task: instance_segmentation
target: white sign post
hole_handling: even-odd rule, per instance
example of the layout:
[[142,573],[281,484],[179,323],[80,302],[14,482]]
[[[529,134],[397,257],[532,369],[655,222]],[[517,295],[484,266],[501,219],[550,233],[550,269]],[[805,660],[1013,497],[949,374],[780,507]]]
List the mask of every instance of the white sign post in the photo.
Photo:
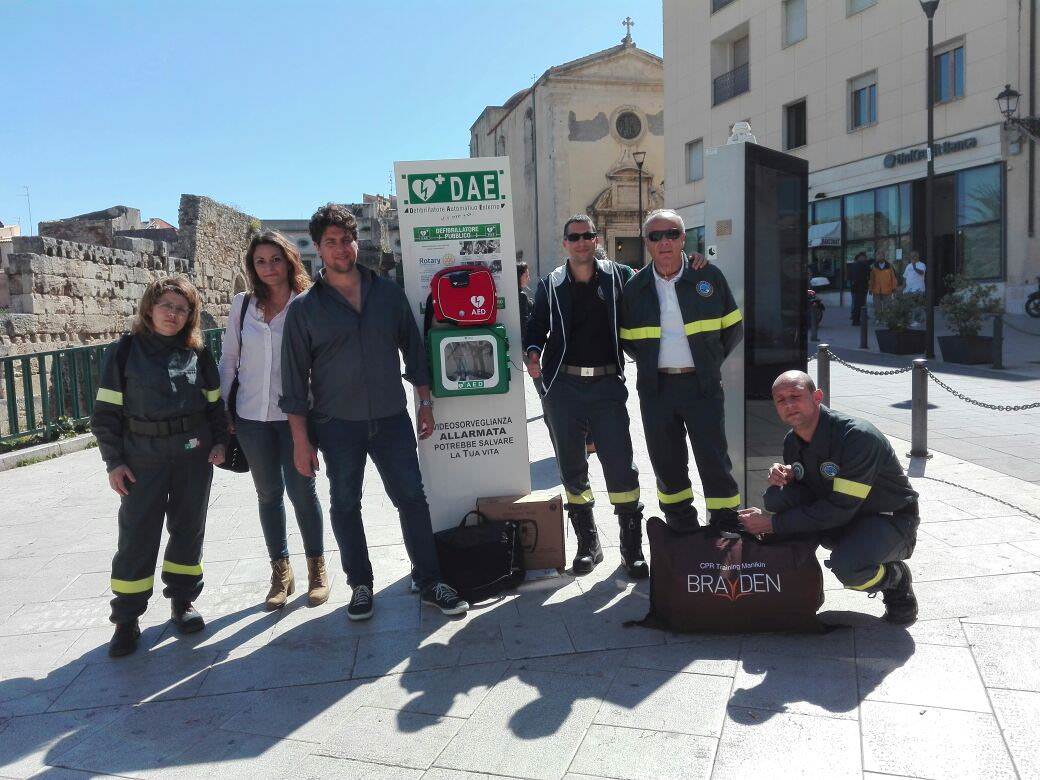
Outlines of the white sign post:
[[405,292],[421,331],[433,274],[444,268],[476,263],[492,270],[499,299],[498,323],[506,326],[509,342],[510,385],[507,393],[435,399],[433,436],[418,444],[419,459],[435,532],[458,524],[480,497],[530,494],[530,474],[515,252],[513,210],[507,157],[395,163]]

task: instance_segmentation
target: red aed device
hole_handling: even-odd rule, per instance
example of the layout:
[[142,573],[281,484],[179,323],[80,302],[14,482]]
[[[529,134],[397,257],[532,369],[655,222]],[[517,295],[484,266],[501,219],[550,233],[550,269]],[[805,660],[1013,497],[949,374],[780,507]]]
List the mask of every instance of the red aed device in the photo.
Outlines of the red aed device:
[[477,265],[465,265],[438,271],[431,281],[430,305],[435,319],[439,322],[468,327],[494,324],[497,316],[497,291],[492,273],[485,267]]

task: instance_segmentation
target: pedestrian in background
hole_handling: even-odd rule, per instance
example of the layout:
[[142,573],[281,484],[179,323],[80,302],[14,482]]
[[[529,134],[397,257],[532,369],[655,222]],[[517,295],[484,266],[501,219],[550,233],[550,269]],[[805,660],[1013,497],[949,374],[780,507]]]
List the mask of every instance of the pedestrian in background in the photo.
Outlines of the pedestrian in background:
[[850,285],[851,295],[851,325],[860,325],[861,314],[865,306],[868,289],[870,268],[866,253],[860,252],[855,255],[853,261],[847,266],[847,277]]
[[872,295],[876,312],[883,312],[889,303],[892,295],[898,287],[898,280],[894,269],[888,260],[886,250],[880,249],[876,253],[875,262],[870,266],[869,281],[869,290]]
[[184,277],[166,277],[147,285],[130,332],[106,350],[91,425],[107,469],[109,485],[120,497],[117,551],[112,564],[111,622],[116,626],[108,651],[113,658],[135,652],[140,635],[139,620],[153,591],[154,573],[165,519],[169,535],[162,565],[163,595],[171,600],[171,620],[183,634],[204,629],[205,621],[193,605],[203,588],[202,549],[213,466],[223,463],[228,434],[216,362],[203,344],[200,326],[201,300],[196,288]]
[[313,477],[305,477],[294,468],[292,439],[286,414],[277,406],[281,391],[281,344],[286,312],[292,299],[312,285],[296,248],[285,236],[273,230],[253,237],[245,256],[244,264],[250,292],[237,294],[233,300],[219,366],[222,392],[230,407],[232,383],[237,375],[239,381],[235,399],[235,419],[229,419],[229,425],[236,434],[248,462],[258,498],[260,522],[272,568],[271,586],[264,603],[267,609],[279,609],[295,591],[295,577],[289,561],[284,494],[288,493],[300,531],[308,569],[308,604],[315,607],[329,600],[330,583],[324,559],[323,520]]
[[518,296],[520,319],[521,344],[526,346],[527,342],[527,328],[531,313],[531,301],[527,289],[530,283],[530,273],[528,265],[526,261],[518,260],[516,263],[518,282]]

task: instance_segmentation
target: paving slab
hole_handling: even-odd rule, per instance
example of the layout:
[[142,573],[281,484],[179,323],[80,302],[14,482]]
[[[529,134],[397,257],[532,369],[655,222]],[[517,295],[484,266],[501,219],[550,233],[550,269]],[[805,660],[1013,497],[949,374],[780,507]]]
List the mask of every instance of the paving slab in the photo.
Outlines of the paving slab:
[[1037,726],[1040,722],[1040,693],[1034,692],[1006,690],[991,690],[990,694],[994,711],[1020,777],[1025,778],[1040,778],[1040,752],[1037,748]]
[[1040,627],[1016,627],[978,624],[965,624],[964,628],[970,648],[986,686],[993,688],[1005,688],[1040,692],[1040,666],[1037,662],[1037,648],[1040,644]]
[[427,769],[466,722],[461,719],[411,712],[362,707],[355,712],[350,727],[338,730],[328,735],[319,748],[322,754],[362,761],[397,765],[417,769]]
[[774,713],[731,707],[728,711],[715,761],[712,780],[743,780],[748,777],[807,778],[859,778],[861,773],[859,725],[853,721],[791,713]]
[[37,714],[0,721],[0,777],[27,778],[47,769],[48,764],[90,736],[107,723],[125,714],[126,708],[94,708],[72,712]]
[[627,780],[683,780],[710,777],[717,744],[714,738],[678,733],[592,725],[571,764],[572,772],[585,775],[623,778]]
[[669,731],[702,736],[716,737],[720,736],[726,705],[732,685],[730,677],[699,674],[663,672],[657,670],[622,668],[616,676],[595,720],[599,724],[654,731]]
[[922,778],[1015,778],[1015,771],[995,718],[990,714],[881,702],[864,702],[861,707],[861,724],[863,743],[864,769],[887,774],[905,775]]
[[893,658],[883,649],[876,653],[865,652],[859,656],[858,670],[861,694],[869,691],[865,698],[872,701],[882,701],[985,712],[991,712],[986,691],[970,649],[921,644],[913,648],[912,654],[905,658]]
[[403,767],[370,763],[321,755],[310,755],[302,763],[293,776],[302,780],[327,780],[332,777],[341,780],[418,780],[427,776],[422,770]]
[[746,653],[736,674],[730,705],[736,708],[749,708],[851,719],[856,719],[858,701],[855,661],[850,659],[818,658],[760,653]]
[[[496,774],[509,774],[542,780],[556,780],[566,772],[600,706],[601,699],[607,692],[609,680],[587,676],[573,676],[546,672],[524,671],[518,676],[507,677],[491,690],[436,761],[438,767]],[[495,749],[483,750],[476,746],[491,746]]]

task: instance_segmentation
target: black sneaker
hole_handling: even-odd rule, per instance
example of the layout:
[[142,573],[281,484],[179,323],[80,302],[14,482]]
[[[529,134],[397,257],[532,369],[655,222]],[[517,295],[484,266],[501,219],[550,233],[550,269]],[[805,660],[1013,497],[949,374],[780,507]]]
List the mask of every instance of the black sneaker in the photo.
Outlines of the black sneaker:
[[171,619],[181,633],[186,634],[194,633],[202,630],[205,626],[205,622],[202,616],[194,607],[191,602],[173,600],[171,606]]
[[366,585],[359,585],[353,589],[352,597],[347,608],[347,615],[350,620],[355,621],[367,620],[373,615],[373,595],[371,587]]
[[470,607],[469,603],[459,597],[458,593],[451,587],[443,583],[437,583],[426,588],[422,591],[421,598],[422,603],[438,607],[445,615],[457,615],[466,613]]
[[136,651],[141,633],[139,627],[138,623],[135,619],[132,623],[117,624],[114,634],[109,644],[108,652],[109,656],[114,658],[129,655]]

